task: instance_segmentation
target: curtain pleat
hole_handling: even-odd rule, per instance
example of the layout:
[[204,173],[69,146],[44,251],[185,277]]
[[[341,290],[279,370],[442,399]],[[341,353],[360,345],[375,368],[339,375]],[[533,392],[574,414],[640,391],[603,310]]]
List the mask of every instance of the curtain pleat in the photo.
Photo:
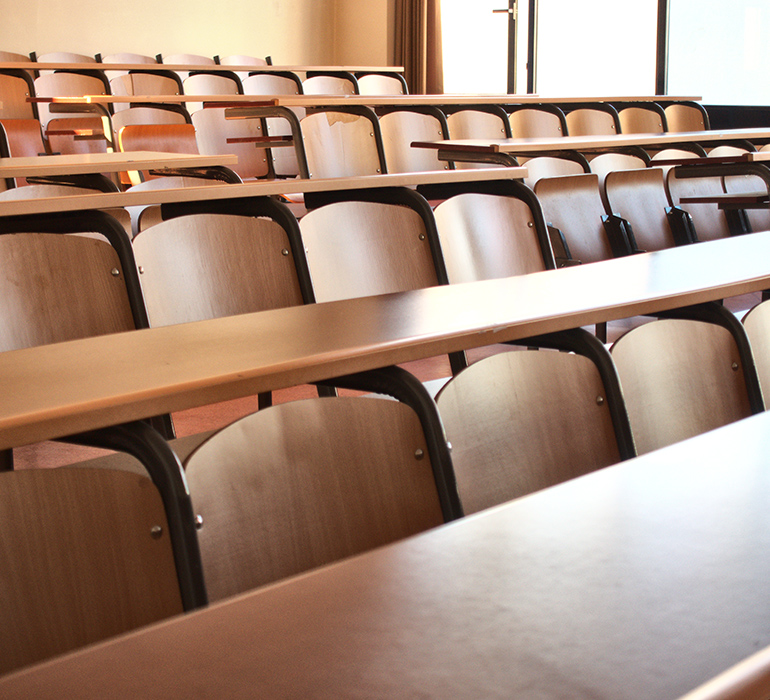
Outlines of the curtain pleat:
[[404,66],[406,80],[412,94],[443,94],[443,71],[440,10],[440,0],[397,0],[396,9],[395,58],[396,63]]

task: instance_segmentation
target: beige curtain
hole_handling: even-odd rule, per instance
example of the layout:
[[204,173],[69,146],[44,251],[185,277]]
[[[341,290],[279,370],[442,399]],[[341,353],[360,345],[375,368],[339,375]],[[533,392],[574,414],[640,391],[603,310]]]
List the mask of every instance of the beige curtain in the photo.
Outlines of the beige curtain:
[[395,63],[405,67],[405,77],[412,94],[443,94],[443,70],[440,13],[440,0],[396,0]]

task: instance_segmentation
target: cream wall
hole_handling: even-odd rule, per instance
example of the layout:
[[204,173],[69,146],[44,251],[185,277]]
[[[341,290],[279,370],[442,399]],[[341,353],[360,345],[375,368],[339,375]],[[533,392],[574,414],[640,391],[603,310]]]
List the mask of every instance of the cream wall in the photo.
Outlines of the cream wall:
[[174,53],[272,55],[274,63],[314,64],[390,64],[394,0],[129,0],[27,0],[23,2],[0,0],[3,20],[0,49],[25,54],[30,52],[69,51],[88,54],[130,51],[149,55]]

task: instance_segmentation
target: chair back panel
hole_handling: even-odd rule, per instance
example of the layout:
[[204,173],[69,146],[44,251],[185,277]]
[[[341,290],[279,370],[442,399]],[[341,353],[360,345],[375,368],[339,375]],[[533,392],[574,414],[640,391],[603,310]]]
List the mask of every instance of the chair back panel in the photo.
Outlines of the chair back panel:
[[[189,75],[183,82],[183,89],[185,94],[190,95],[235,95],[240,93],[241,89],[239,83],[231,77],[222,75],[203,73]],[[191,114],[203,108],[203,103],[197,102],[186,102],[185,104],[187,109]]]
[[0,296],[4,313],[0,319],[0,351],[10,350],[135,329],[120,263],[114,249],[103,239],[79,235],[23,233],[0,235],[0,257],[4,273],[0,278]]
[[452,459],[464,512],[469,514],[621,461],[603,384],[593,361],[579,355],[549,350],[530,351],[522,350],[497,354],[474,363],[454,377],[439,393],[437,401],[452,450]]
[[525,184],[533,188],[538,181],[545,178],[559,177],[569,175],[578,175],[585,172],[583,165],[577,161],[565,158],[546,156],[541,156],[533,158],[527,159],[522,158],[518,159],[521,164],[527,166],[527,174],[524,179]]
[[645,324],[628,332],[613,345],[612,354],[621,380],[631,425],[639,454],[685,439],[751,415],[751,411],[739,353],[733,337],[728,330],[715,324],[679,319],[666,319]]
[[23,78],[17,76],[0,73],[0,95],[2,95],[2,100],[0,100],[0,118],[5,119],[30,119],[34,118],[34,112],[32,104],[27,99],[31,97],[29,85]]
[[547,138],[564,136],[560,115],[548,111],[535,109],[520,109],[511,113],[508,118],[511,126],[511,130],[513,138],[536,138],[540,137]]
[[525,202],[512,197],[472,193],[467,193],[454,196],[438,205],[434,213],[448,276],[450,283],[456,283],[506,277],[540,271],[546,269],[541,248],[537,239],[531,211]]
[[675,169],[669,169],[666,178],[666,184],[670,199],[673,204],[680,207],[691,215],[699,241],[714,240],[731,236],[729,224],[724,212],[720,210],[717,204],[700,203],[680,203],[681,198],[689,196],[705,196],[725,193],[721,177],[674,178]]
[[438,281],[423,221],[417,212],[407,207],[389,204],[350,201],[331,204],[309,212],[299,221],[314,291],[317,301],[329,301],[417,289],[437,285]]
[[664,122],[660,115],[655,111],[641,107],[628,107],[618,111],[621,128],[621,133],[662,133],[666,130]]
[[416,414],[402,403],[383,399],[342,397],[304,400],[277,405],[240,420],[209,439],[186,461],[186,473],[196,514],[203,516],[199,537],[209,599],[216,600],[406,537],[444,522],[425,442]]
[[302,135],[311,177],[325,178],[380,174],[382,169],[372,123],[366,117],[343,112],[324,111],[308,115],[301,120]]
[[754,306],[742,320],[751,345],[760,382],[765,397],[770,398],[770,303],[764,302]]
[[0,473],[0,555],[4,564],[0,573],[0,627],[0,674],[183,612],[163,503],[149,478],[121,470],[65,468],[35,470]]
[[685,104],[672,104],[665,107],[665,111],[667,126],[669,132],[678,132],[701,131],[707,128],[703,113],[700,109],[694,106]]
[[118,135],[118,143],[121,151],[155,151],[175,153],[197,154],[198,152],[195,128],[192,124],[184,123],[180,124],[134,124],[123,126]]
[[304,94],[313,95],[351,95],[356,94],[356,85],[352,81],[342,77],[320,75],[307,78],[303,81],[303,90]]
[[666,216],[666,208],[670,206],[665,188],[663,171],[657,168],[646,168],[637,170],[615,171],[608,174],[605,179],[605,195],[612,212],[619,215],[630,222],[638,248],[645,251],[653,251],[672,247],[676,244]]
[[257,143],[228,143],[228,139],[241,138],[264,137],[262,119],[226,119],[224,108],[200,109],[192,115],[192,121],[195,127],[199,152],[204,155],[233,154],[237,156],[237,164],[230,166],[241,178],[245,179],[265,177],[269,171],[266,150]]
[[379,120],[389,172],[396,173],[434,171],[448,169],[448,165],[439,159],[434,151],[427,149],[411,148],[412,141],[428,141],[440,139],[444,137],[440,121],[435,116],[406,110],[399,110],[382,115]]
[[611,135],[617,133],[617,128],[615,122],[614,116],[608,112],[600,110],[587,108],[581,108],[568,112],[566,115],[568,134],[572,136],[607,135]]
[[359,90],[359,94],[366,95],[401,95],[405,94],[404,85],[399,79],[392,76],[377,74],[366,74],[357,78]]
[[601,220],[605,212],[599,192],[598,178],[594,173],[556,178],[548,178],[538,181],[535,186],[535,191],[542,206],[546,221],[562,231],[569,247],[572,258],[587,263],[613,258],[611,248]]
[[276,222],[255,217],[215,214],[196,214],[169,220],[140,232],[134,240],[134,253],[141,270],[141,279],[151,326],[162,326],[302,304],[302,297],[286,232]]

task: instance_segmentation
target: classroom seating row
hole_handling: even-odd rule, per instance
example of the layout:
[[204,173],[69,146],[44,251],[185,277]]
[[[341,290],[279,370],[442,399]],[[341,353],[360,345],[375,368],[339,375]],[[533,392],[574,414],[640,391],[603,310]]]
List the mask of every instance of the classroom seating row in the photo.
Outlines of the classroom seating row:
[[[438,397],[439,413],[412,379],[396,369],[337,383],[389,391],[410,405],[371,399],[320,399],[264,410],[215,436],[188,458],[186,478],[192,493],[206,584],[211,600],[399,538],[472,511],[608,464],[764,408],[748,344],[739,322],[718,307],[705,307],[680,313],[684,318],[655,321],[623,337],[608,356],[603,345],[581,330],[524,342],[550,349],[504,353],[461,370]],[[282,271],[294,303],[323,297],[324,284],[330,299],[362,293],[328,277],[343,278],[342,267],[366,279],[387,262],[363,251],[363,245],[394,231],[403,232],[404,240],[387,242],[401,263],[418,256],[429,259],[435,285],[439,248],[426,251],[435,236],[420,195],[406,191],[324,204],[309,212],[298,233],[290,215],[276,202],[243,202],[240,213],[205,212],[205,206],[167,211],[168,221],[139,235],[131,248],[122,229],[105,216],[3,221],[3,232],[35,231],[0,237],[7,257],[27,264],[3,266],[10,278],[4,304],[8,323],[22,325],[23,309],[45,308],[54,323],[38,340],[27,334],[19,343],[53,342],[55,331],[93,334],[98,301],[125,308],[109,312],[109,332],[151,322],[157,325],[201,318],[200,313],[238,313],[255,308],[217,307],[222,298],[250,294],[259,277],[280,277],[264,268],[269,264]],[[99,474],[92,482],[84,469],[68,484],[67,469],[22,477],[33,496],[4,489],[15,506],[11,520],[27,534],[21,549],[39,552],[36,538],[66,540],[66,553],[53,564],[66,560],[75,585],[63,597],[87,597],[96,588],[109,591],[105,608],[76,609],[77,624],[66,618],[72,606],[55,599],[55,615],[24,593],[27,604],[6,606],[13,625],[35,621],[34,634],[64,626],[69,647],[93,641],[90,616],[100,619],[99,636],[157,619],[180,611],[162,513],[157,503],[139,530],[127,526],[127,509],[115,507],[128,490],[135,505],[149,489],[133,476]],[[117,595],[104,582],[133,566],[113,551],[107,558],[95,545],[95,533],[121,533],[139,557],[136,569],[147,572],[147,558],[166,557],[165,565],[150,564],[151,576],[142,575],[144,590]],[[110,526],[85,528],[73,515],[73,502],[98,506]],[[40,579],[45,562],[35,556],[30,569],[14,568],[17,584]],[[490,420],[491,434],[484,439],[468,413],[474,406]],[[139,619],[131,616],[131,597],[148,593],[152,602]],[[20,635],[4,635],[11,649],[3,658],[19,665]],[[44,493],[55,501],[44,523],[35,513]],[[257,449],[266,471],[257,471],[243,452]],[[94,237],[60,235],[60,231],[105,234],[116,248]],[[75,286],[80,297],[77,314],[63,290]],[[35,636],[29,646],[46,654],[58,653]],[[355,235],[340,243],[340,222],[349,222]],[[165,277],[171,280],[162,294],[149,291]],[[516,205],[537,208],[524,190]],[[26,305],[14,303],[22,293],[39,297]],[[99,572],[85,572],[85,561],[99,560]],[[336,268],[326,279],[315,271],[332,263]],[[322,238],[331,239],[327,262],[323,264]],[[450,458],[441,428],[442,419],[453,448]],[[490,475],[478,475],[487,452]],[[91,319],[75,320],[87,307]],[[648,429],[652,442],[639,438]],[[174,275],[187,262],[193,267]],[[503,405],[492,407],[492,395]]]

